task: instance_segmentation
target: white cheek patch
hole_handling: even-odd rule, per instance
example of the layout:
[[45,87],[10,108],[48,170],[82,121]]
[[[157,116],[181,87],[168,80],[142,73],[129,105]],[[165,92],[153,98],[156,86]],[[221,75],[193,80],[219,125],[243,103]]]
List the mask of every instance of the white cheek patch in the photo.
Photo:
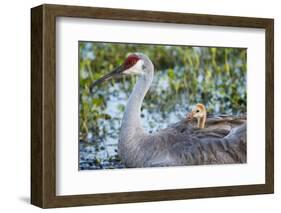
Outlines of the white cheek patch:
[[141,60],[139,60],[136,64],[123,72],[125,74],[141,74],[144,72],[142,71],[143,61]]

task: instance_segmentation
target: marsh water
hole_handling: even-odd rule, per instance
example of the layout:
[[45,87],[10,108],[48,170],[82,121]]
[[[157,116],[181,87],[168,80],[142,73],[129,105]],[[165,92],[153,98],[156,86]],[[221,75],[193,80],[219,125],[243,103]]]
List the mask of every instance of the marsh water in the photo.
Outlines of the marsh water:
[[92,82],[110,71],[116,66],[120,65],[129,52],[142,52],[148,55],[154,64],[155,70],[153,83],[144,100],[141,113],[142,125],[147,132],[152,133],[180,120],[185,118],[187,112],[197,103],[202,103],[206,105],[209,114],[237,114],[246,113],[246,49],[238,48],[219,48],[153,45],[123,44],[79,42],[79,68],[80,78],[79,87],[80,91],[79,98],[79,170],[125,168],[118,156],[118,140],[122,117],[129,96],[137,80],[136,76],[124,77],[120,79],[113,79],[98,86],[92,94],[89,90]]

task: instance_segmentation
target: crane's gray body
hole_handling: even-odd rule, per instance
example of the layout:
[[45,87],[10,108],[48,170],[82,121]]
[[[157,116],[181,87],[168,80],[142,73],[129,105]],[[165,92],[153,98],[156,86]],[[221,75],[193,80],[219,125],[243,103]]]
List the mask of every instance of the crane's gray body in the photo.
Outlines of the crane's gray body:
[[142,167],[165,166],[200,165],[201,164],[215,164],[246,163],[246,121],[236,123],[230,131],[225,131],[221,129],[201,130],[194,127],[191,122],[184,120],[172,125],[169,127],[153,134],[149,134],[145,132],[141,125],[140,112],[141,114],[141,106],[145,96],[152,82],[153,78],[154,68],[152,63],[148,57],[142,54],[138,53],[143,62],[142,67],[142,72],[129,98],[123,117],[119,139],[118,150],[119,155],[123,163],[128,167]]

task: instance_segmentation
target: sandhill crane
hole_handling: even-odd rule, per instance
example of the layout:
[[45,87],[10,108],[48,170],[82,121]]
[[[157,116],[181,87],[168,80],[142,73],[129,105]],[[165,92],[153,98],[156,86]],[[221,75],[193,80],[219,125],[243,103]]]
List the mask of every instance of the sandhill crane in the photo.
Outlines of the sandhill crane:
[[[149,134],[142,128],[140,115],[142,103],[146,94],[149,89],[153,79],[154,71],[154,66],[150,59],[145,55],[141,53],[133,53],[127,57],[124,63],[108,74],[93,83],[91,90],[98,84],[114,76],[121,75],[138,75],[138,79],[130,96],[126,106],[122,121],[118,145],[118,153],[123,163],[128,167],[142,167],[165,166],[177,166],[207,164],[221,164],[242,163],[246,163],[246,119],[238,119],[228,116],[226,122],[232,127],[228,130],[217,128],[214,130],[206,128],[202,129],[193,127],[188,119],[183,120],[157,132]],[[209,126],[218,124],[224,125],[224,118],[211,120]]]
[[203,128],[205,127],[205,123],[207,118],[207,111],[204,105],[199,103],[200,104],[196,104],[196,105],[192,110],[192,112],[187,115],[189,116],[187,116],[189,120],[192,120],[193,118],[197,118],[197,127],[199,128]]

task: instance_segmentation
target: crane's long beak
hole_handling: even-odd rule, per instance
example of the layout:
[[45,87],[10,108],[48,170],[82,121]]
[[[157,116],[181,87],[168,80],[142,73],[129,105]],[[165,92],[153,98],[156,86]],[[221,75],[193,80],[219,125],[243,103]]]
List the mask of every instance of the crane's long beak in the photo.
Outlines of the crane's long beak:
[[90,90],[91,92],[93,88],[97,85],[115,76],[118,76],[122,74],[122,73],[125,69],[124,70],[124,66],[123,64],[119,66],[109,73],[100,78],[93,83],[90,88]]
[[186,116],[188,121],[189,119],[189,121],[193,120],[194,113],[192,112],[188,113]]

